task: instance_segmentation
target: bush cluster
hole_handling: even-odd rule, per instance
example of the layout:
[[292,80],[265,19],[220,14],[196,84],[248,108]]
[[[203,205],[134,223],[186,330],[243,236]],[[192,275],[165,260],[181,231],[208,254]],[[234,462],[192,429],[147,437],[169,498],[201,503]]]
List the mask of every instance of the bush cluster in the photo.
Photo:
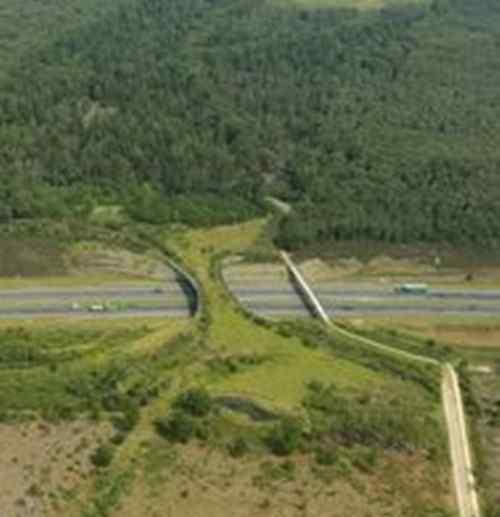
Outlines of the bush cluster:
[[193,388],[179,394],[172,405],[173,409],[167,416],[156,419],[155,426],[158,434],[172,442],[187,443],[194,437],[204,440],[208,439],[209,433],[206,417],[208,417],[213,407],[213,402],[211,397],[205,388]]

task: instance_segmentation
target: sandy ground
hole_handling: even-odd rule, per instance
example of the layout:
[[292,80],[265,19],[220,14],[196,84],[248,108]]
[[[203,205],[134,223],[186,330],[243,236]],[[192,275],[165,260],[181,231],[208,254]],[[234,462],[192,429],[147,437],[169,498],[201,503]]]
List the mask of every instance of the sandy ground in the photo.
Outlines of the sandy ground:
[[56,509],[61,502],[88,477],[92,470],[90,456],[100,441],[110,434],[108,426],[96,426],[83,421],[56,425],[38,422],[8,425],[0,423],[0,517],[43,517],[51,510]]
[[[402,515],[411,508],[425,508],[435,496],[426,488],[432,486],[443,491],[438,497],[445,501],[447,473],[426,471],[425,463],[418,455],[410,456],[387,455],[372,474],[351,473],[345,474],[335,473],[333,468],[320,468],[308,457],[297,455],[288,460],[293,465],[288,473],[283,466],[287,460],[268,457],[262,458],[252,457],[235,460],[218,451],[191,446],[179,448],[173,461],[172,456],[162,464],[158,460],[163,453],[159,450],[154,464],[144,465],[144,471],[137,479],[132,492],[111,517],[277,517],[344,517],[349,516],[378,517],[382,515]],[[394,498],[393,490],[399,491],[400,497]],[[405,474],[409,468],[413,472],[412,477]],[[429,476],[434,477],[431,484]]]

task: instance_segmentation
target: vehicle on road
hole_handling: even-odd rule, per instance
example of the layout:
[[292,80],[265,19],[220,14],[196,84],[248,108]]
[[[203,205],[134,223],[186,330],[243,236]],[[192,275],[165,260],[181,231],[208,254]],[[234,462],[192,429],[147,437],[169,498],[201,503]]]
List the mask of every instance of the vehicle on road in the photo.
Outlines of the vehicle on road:
[[419,283],[421,284],[413,283],[406,283],[398,285],[394,288],[394,292],[398,294],[404,294],[423,295],[428,294],[429,288],[427,284]]
[[107,305],[99,304],[93,304],[88,307],[88,311],[91,312],[103,312],[107,310],[108,310],[106,306]]

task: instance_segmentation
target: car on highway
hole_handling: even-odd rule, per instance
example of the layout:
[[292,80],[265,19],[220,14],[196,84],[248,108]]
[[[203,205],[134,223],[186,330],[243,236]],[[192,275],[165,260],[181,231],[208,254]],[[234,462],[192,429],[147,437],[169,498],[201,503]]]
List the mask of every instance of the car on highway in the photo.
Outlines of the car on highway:
[[421,283],[405,283],[399,285],[394,288],[394,292],[398,294],[425,295],[429,293],[429,288],[427,284]]
[[103,304],[93,304],[89,306],[88,307],[88,311],[91,312],[103,312],[107,310],[108,310],[107,306]]

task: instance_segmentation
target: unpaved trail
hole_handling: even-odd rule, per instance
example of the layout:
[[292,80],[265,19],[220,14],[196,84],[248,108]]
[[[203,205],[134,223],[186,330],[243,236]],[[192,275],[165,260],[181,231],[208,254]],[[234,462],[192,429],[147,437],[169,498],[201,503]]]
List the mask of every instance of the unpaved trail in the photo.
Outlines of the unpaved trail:
[[443,369],[442,390],[442,395],[448,429],[453,469],[457,500],[461,517],[480,517],[480,511],[473,470],[462,399],[457,375],[451,364],[446,364]]

